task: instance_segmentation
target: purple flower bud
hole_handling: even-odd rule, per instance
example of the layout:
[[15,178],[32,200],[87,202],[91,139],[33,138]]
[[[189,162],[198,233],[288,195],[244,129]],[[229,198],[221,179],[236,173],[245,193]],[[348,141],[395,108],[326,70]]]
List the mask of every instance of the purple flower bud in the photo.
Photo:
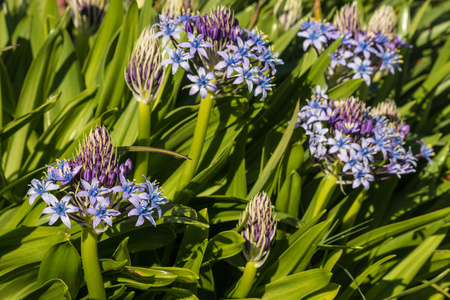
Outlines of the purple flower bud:
[[264,192],[255,196],[248,204],[239,221],[239,227],[245,222],[241,235],[246,240],[244,244],[245,245],[243,253],[247,261],[256,261],[256,267],[260,267],[266,260],[272,246],[275,237],[277,225],[273,205],[272,207],[270,199]]
[[69,0],[68,3],[70,5],[71,9],[72,20],[75,28],[81,33],[90,35],[95,33],[100,25],[104,15],[105,15],[108,4],[108,1],[102,0],[98,1],[78,0]]
[[91,171],[90,169],[86,168],[83,173],[83,179],[88,182],[90,182],[92,178],[91,175]]
[[125,163],[126,171],[126,175],[130,174],[132,170],[132,162],[130,158],[128,158]]
[[98,178],[98,179],[100,182],[102,186],[106,186],[107,175],[104,173],[102,173]]
[[109,186],[113,186],[115,182],[116,178],[116,174],[114,171],[113,173],[109,173],[107,177],[107,185]]

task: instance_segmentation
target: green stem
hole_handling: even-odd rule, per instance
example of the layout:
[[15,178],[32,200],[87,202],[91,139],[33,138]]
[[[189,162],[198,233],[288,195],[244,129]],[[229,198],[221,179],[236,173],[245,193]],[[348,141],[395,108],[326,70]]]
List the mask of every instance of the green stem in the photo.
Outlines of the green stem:
[[[151,104],[146,104],[141,101],[139,103],[139,113],[138,136],[138,146],[149,146],[149,140],[151,133]],[[137,154],[136,165],[134,173],[136,178],[141,178],[142,174],[147,176],[148,167],[149,153],[147,152],[138,152]]]
[[213,104],[212,93],[208,92],[206,98],[201,100],[200,107],[195,128],[192,142],[190,150],[188,157],[193,160],[186,160],[181,175],[178,187],[179,192],[183,190],[191,181],[195,174],[203,148],[204,143],[209,122],[211,110]]
[[343,231],[348,229],[352,227],[354,224],[360,210],[363,202],[367,197],[367,191],[363,188],[355,200],[350,208],[344,216],[342,220],[342,229]]
[[81,255],[85,281],[88,289],[89,299],[106,299],[106,295],[101,271],[98,257],[97,244],[97,240],[98,236],[93,232],[91,227],[82,227],[81,251]]
[[338,176],[336,175],[338,170],[336,166],[333,167],[333,172],[328,172],[326,176],[323,180],[325,180],[324,184],[323,185],[317,198],[316,204],[313,211],[313,216],[311,217],[314,217],[319,214],[322,210],[326,208],[331,197],[337,185]]
[[246,298],[252,287],[257,271],[257,267],[256,269],[255,265],[258,261],[248,261],[245,267],[244,272],[240,280],[237,285],[236,289],[231,293],[229,297],[232,298]]

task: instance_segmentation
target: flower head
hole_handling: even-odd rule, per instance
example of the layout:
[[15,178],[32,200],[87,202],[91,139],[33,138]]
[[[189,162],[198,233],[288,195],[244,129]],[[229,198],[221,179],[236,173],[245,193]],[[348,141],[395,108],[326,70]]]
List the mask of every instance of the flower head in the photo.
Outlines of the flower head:
[[161,67],[162,56],[161,53],[161,47],[158,40],[154,39],[155,35],[154,29],[150,27],[146,27],[143,31],[138,39],[130,56],[127,67],[125,71],[125,76],[126,82],[133,94],[136,100],[144,103],[148,103],[152,101],[161,82],[163,75],[163,71]]
[[371,182],[380,179],[387,178],[392,175],[400,176],[415,171],[417,156],[430,157],[426,150],[422,147],[425,152],[421,155],[414,155],[410,147],[405,150],[405,140],[410,127],[402,121],[396,105],[393,101],[382,102],[375,108],[368,107],[358,99],[353,97],[337,100],[323,94],[323,90],[317,88],[314,92],[313,97],[301,108],[298,118],[298,125],[305,129],[311,155],[317,163],[321,165],[323,170],[332,172],[341,178],[340,182],[345,184],[352,183],[352,187],[355,188],[361,185],[368,190]]
[[239,221],[239,227],[244,223],[244,226],[241,234],[245,240],[243,252],[247,261],[252,261],[257,262],[255,266],[258,267],[262,266],[267,258],[274,241],[276,233],[277,223],[275,216],[274,209],[269,198],[265,192],[257,195],[248,203],[246,208]]
[[281,0],[276,2],[274,9],[274,13],[278,20],[278,21],[285,31],[293,27],[292,26],[296,24],[300,17],[302,13],[302,1],[296,0]]
[[[256,29],[250,30],[242,30],[231,9],[221,7],[206,14],[198,16],[185,14],[174,19],[169,16],[160,18],[161,22],[155,25],[161,30],[154,37],[163,37],[163,44],[170,39],[173,47],[165,47],[169,57],[163,61],[161,65],[171,64],[173,74],[180,66],[187,72],[187,76],[193,84],[186,86],[190,88],[189,95],[200,93],[201,97],[205,98],[209,91],[211,96],[232,93],[247,87],[251,93],[254,84],[258,84],[255,95],[262,95],[262,100],[272,88],[272,77],[267,77],[268,73],[275,74],[277,66],[283,64],[282,60],[278,58],[278,53],[273,50],[263,33]],[[188,41],[179,41],[177,29],[187,32]],[[233,85],[241,85],[241,87],[230,87]],[[245,81],[246,85],[242,86]]]
[[359,12],[355,1],[351,4],[349,3],[343,6],[336,14],[334,20],[334,25],[336,25],[342,33],[349,32],[355,33],[360,27]]

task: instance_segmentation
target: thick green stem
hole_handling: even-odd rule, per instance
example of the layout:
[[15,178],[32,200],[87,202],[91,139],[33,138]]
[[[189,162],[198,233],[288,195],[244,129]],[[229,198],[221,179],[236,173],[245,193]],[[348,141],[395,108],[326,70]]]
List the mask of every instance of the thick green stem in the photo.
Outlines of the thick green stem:
[[178,191],[182,191],[191,181],[195,174],[200,158],[205,140],[206,135],[210,117],[211,110],[213,104],[212,93],[208,92],[206,98],[201,100],[199,112],[195,128],[192,142],[190,150],[188,157],[192,159],[185,161],[182,173],[180,179],[178,187]]
[[367,197],[367,191],[363,188],[355,200],[352,204],[352,205],[345,215],[342,220],[342,229],[343,231],[348,229],[352,227],[354,224],[360,210],[363,202]]
[[311,217],[314,217],[319,214],[322,210],[326,208],[331,197],[337,185],[338,176],[336,175],[337,171],[337,167],[335,165],[333,168],[333,172],[328,172],[325,178],[324,179],[325,181],[321,189],[317,199],[316,204],[313,211],[313,216]]
[[97,240],[98,236],[93,232],[91,227],[82,227],[81,251],[81,255],[85,281],[88,289],[89,299],[95,299],[97,300],[106,299],[106,295],[102,276],[98,257],[97,244]]
[[229,297],[232,298],[246,298],[252,287],[254,282],[255,277],[257,272],[257,268],[255,267],[256,261],[250,261],[246,264],[244,272],[240,280],[237,285],[236,289],[231,293]]
[[[151,133],[151,104],[146,104],[141,101],[139,103],[139,114],[138,137],[138,146],[149,146],[149,140]],[[135,174],[134,178],[139,178],[143,175],[147,176],[148,167],[149,153],[147,152],[138,152],[137,154],[136,165],[134,174]]]

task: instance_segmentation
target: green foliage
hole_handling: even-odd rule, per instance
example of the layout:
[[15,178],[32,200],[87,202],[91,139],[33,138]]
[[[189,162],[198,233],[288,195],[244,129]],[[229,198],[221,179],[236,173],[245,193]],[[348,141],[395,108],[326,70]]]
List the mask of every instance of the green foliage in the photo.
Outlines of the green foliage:
[[[275,207],[278,230],[268,257],[250,281],[249,299],[443,299],[449,296],[450,243],[448,239],[450,174],[450,20],[450,4],[445,1],[393,1],[398,23],[397,30],[413,46],[402,49],[402,71],[378,78],[367,89],[363,79],[349,79],[332,86],[327,86],[331,53],[340,47],[341,38],[321,53],[312,48],[305,52],[296,29],[284,30],[274,12],[276,0],[242,2],[206,0],[198,1],[196,10],[206,13],[220,4],[232,7],[242,28],[257,27],[263,30],[284,63],[274,77],[276,86],[262,103],[246,91],[214,96],[202,151],[193,179],[182,191],[177,191],[183,164],[191,147],[201,99],[187,94],[186,72],[180,68],[174,75],[166,68],[152,107],[150,148],[137,147],[138,105],[127,87],[124,77],[125,68],[137,38],[146,26],[153,24],[167,1],[111,1],[99,29],[90,36],[83,36],[72,25],[69,7],[60,16],[56,1],[6,0],[0,11],[0,235],[0,296],[6,299],[85,299],[89,298],[80,257],[81,228],[74,223],[70,230],[58,223],[48,227],[49,217],[41,212],[47,206],[41,201],[29,206],[26,187],[33,178],[41,178],[46,164],[74,156],[81,140],[95,125],[104,124],[110,131],[122,163],[129,157],[135,163],[137,151],[149,151],[148,178],[159,181],[169,201],[155,227],[148,222],[138,228],[131,219],[116,224],[98,236],[99,262],[108,299],[217,299],[229,296],[241,280],[246,262],[242,254],[246,241],[236,224],[250,199],[262,191],[267,192]],[[432,166],[419,159],[415,173],[375,182],[366,193],[352,188],[336,176],[324,175],[311,158],[308,142],[303,130],[296,127],[298,113],[317,85],[328,88],[328,96],[338,99],[358,95],[371,107],[387,99],[395,100],[404,121],[411,126],[407,141],[415,154],[420,150],[415,141],[421,139],[435,148]],[[331,20],[344,1],[315,1],[304,0],[302,6],[302,17],[326,17]],[[367,21],[383,1],[358,1],[362,19]]]

